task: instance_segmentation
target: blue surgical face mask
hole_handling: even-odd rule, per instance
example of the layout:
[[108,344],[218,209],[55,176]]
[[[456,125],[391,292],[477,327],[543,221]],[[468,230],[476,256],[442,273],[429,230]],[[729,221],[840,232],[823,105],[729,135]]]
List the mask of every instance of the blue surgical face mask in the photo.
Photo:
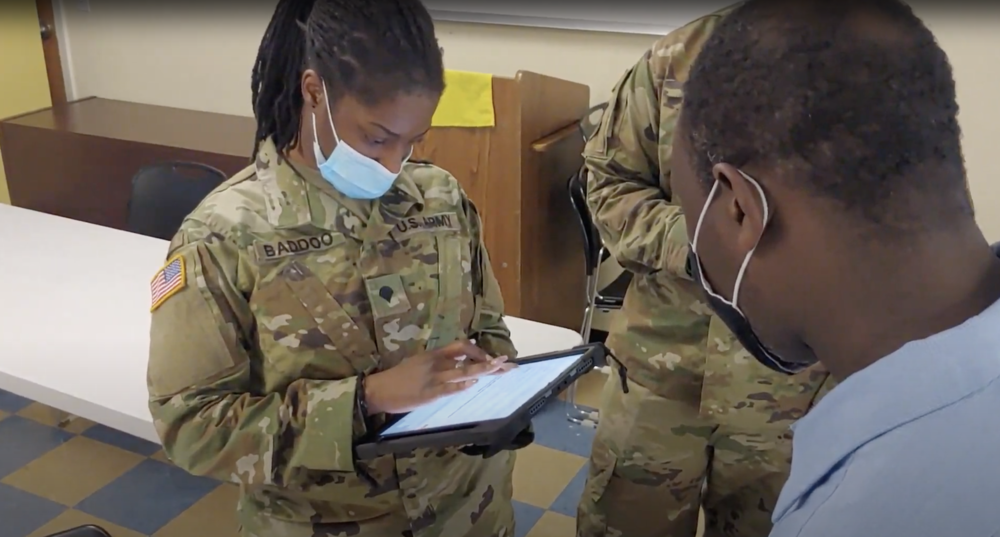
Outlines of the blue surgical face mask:
[[[314,155],[322,177],[341,193],[350,199],[371,200],[382,197],[392,186],[399,174],[390,171],[378,162],[360,153],[340,139],[334,126],[327,91],[324,83],[324,98],[327,105],[328,119],[337,144],[328,158],[324,156],[318,141],[315,112],[312,114],[313,140]],[[404,162],[412,155],[412,149]]]

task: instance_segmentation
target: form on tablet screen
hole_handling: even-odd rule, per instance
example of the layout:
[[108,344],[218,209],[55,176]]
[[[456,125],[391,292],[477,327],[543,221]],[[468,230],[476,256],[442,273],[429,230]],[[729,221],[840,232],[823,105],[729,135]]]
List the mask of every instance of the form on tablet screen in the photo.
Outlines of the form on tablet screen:
[[504,374],[482,377],[477,384],[462,392],[450,395],[412,411],[381,433],[383,437],[431,429],[468,424],[506,418],[510,416],[542,390],[575,365],[583,353],[524,364]]

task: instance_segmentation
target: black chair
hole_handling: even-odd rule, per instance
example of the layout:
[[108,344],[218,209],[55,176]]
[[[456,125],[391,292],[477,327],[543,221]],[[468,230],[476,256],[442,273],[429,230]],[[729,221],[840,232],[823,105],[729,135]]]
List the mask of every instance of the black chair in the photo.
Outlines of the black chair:
[[226,174],[215,168],[203,164],[186,162],[169,162],[144,167],[134,176],[128,208],[127,230],[135,233],[167,240],[172,239],[183,220],[210,192],[227,179]]
[[[610,255],[604,247],[599,234],[592,220],[587,202],[586,187],[586,168],[582,167],[577,173],[570,177],[567,186],[571,203],[577,215],[584,242],[586,270],[586,295],[587,305],[580,333],[585,342],[591,342],[593,316],[596,309],[612,310],[621,308],[624,291],[627,287],[630,275],[626,272],[623,288],[619,282],[620,278],[603,294],[599,288],[599,273],[600,265]],[[605,102],[592,107],[577,125],[581,135],[585,141],[589,140],[599,128],[609,103]]]
[[[616,311],[622,307],[625,292],[631,280],[631,273],[625,272],[610,285],[602,290],[599,275],[601,263],[610,255],[604,247],[598,231],[594,224],[587,204],[586,185],[586,168],[582,167],[577,173],[570,177],[567,183],[567,189],[571,203],[577,215],[584,246],[586,281],[585,295],[586,305],[580,333],[583,340],[588,343],[592,340],[592,326],[595,311]],[[567,401],[571,404],[566,414],[570,422],[596,424],[598,417],[596,412],[582,407],[576,403],[576,383],[567,389]],[[601,118],[609,105],[605,103],[591,108],[579,124],[581,134],[585,140],[589,139],[600,125]]]
[[567,185],[571,202],[577,215],[583,238],[586,268],[586,296],[587,304],[580,332],[585,342],[590,342],[594,311],[599,310],[616,310],[622,307],[625,291],[631,280],[631,273],[626,272],[603,290],[599,288],[599,269],[601,264],[609,255],[591,218],[586,200],[585,169],[581,169],[578,173],[571,177]]
[[99,526],[91,525],[87,525],[74,528],[58,533],[47,536],[49,537],[112,537],[108,532]]

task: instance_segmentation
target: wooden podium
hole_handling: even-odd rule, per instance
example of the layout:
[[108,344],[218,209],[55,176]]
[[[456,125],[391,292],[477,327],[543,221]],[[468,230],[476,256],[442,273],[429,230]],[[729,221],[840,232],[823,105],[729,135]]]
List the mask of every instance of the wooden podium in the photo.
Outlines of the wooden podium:
[[582,166],[583,139],[576,125],[589,109],[589,86],[522,71],[513,78],[493,77],[493,89],[496,126],[492,128],[434,128],[414,153],[415,158],[428,160],[454,174],[483,215],[485,240],[497,278],[502,288],[507,314],[578,330],[585,305],[585,266],[580,228],[570,202],[566,186],[568,178]]
[[[582,165],[582,141],[575,124],[589,109],[589,87],[529,72],[520,72],[513,78],[493,77],[495,128],[434,128],[414,153],[414,158],[430,161],[454,173],[479,209],[484,221],[485,241],[506,302],[506,314],[578,330],[585,305],[584,260],[579,228],[566,189],[566,179]],[[0,141],[12,204],[22,207],[124,230],[132,175],[144,165],[173,160],[200,161],[232,174],[248,165],[256,125],[252,118],[162,107],[96,98],[90,98],[0,121]]]

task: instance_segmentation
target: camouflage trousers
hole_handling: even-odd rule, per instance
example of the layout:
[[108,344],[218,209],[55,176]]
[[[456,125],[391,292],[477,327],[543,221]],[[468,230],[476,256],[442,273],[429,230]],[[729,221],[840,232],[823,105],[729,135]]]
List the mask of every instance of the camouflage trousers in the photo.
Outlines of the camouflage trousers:
[[598,428],[592,451],[589,477],[578,508],[577,537],[696,537],[701,507],[706,512],[704,537],[767,537],[771,529],[771,513],[790,469],[791,455],[791,433],[785,425],[764,430],[743,431],[716,425],[699,417],[698,403],[668,400],[630,382],[628,394],[622,393],[619,379],[613,374],[603,391]]
[[249,502],[241,501],[238,510],[242,537],[514,537],[515,526],[512,499],[512,475],[515,453],[509,452],[500,454],[493,458],[474,488],[452,498],[438,498],[433,501],[442,508],[438,513],[428,512],[426,501],[412,493],[404,495],[401,491],[394,491],[399,497],[398,508],[382,516],[362,521],[340,522],[299,522],[277,519],[249,507]]

